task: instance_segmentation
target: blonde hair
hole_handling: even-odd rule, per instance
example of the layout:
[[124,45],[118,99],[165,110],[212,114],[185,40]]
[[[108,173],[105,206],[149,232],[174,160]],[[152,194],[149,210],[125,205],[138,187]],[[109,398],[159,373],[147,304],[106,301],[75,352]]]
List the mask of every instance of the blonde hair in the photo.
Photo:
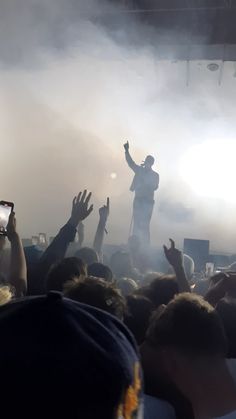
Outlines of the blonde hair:
[[1,306],[8,303],[12,298],[12,294],[13,295],[11,291],[9,286],[0,286],[0,306]]

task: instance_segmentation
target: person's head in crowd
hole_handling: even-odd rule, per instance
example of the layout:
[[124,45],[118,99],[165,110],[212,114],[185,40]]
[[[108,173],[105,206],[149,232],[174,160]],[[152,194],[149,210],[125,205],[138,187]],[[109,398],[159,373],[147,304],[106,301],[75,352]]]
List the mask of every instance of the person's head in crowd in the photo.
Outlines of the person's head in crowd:
[[135,295],[130,295],[126,297],[127,307],[127,313],[125,317],[124,322],[129,329],[133,334],[136,340],[139,345],[144,341],[146,333],[148,328],[151,315],[155,307],[151,301],[147,298],[143,296]]
[[150,272],[146,274],[142,282],[144,286],[148,286],[149,285],[155,280],[158,278],[160,278],[164,276],[164,274],[159,272]]
[[141,350],[142,352],[144,369],[152,368],[152,374],[159,374],[157,363],[169,380],[174,383],[184,396],[191,402],[196,417],[202,418],[222,416],[236,408],[236,386],[228,369],[226,361],[227,342],[222,322],[214,308],[201,297],[188,293],[178,295],[167,305],[158,310],[153,317],[144,343]]
[[54,290],[59,291],[63,291],[63,288],[66,282],[71,280],[76,277],[83,276],[87,274],[87,270],[85,265],[83,261],[76,257],[70,257],[62,260],[53,265],[50,269],[46,279],[46,290],[49,291]]
[[124,277],[129,276],[129,275],[133,268],[131,260],[130,254],[124,251],[117,251],[112,255],[110,260],[110,264],[112,271],[116,278]]
[[83,247],[76,251],[75,256],[80,259],[88,266],[94,263],[98,262],[98,256],[95,250],[89,247]]
[[1,379],[4,384],[1,388],[1,395],[4,402],[1,407],[2,416],[11,419],[16,417],[33,418],[39,418],[46,417],[50,418],[116,419],[126,416],[128,410],[131,418],[138,418],[142,394],[141,371],[136,346],[132,337],[128,330],[118,319],[100,310],[64,298],[58,293],[51,293],[47,296],[36,297],[10,303],[0,308],[0,324],[1,334],[0,357],[0,369]]
[[106,311],[122,320],[123,320],[126,306],[125,300],[114,284],[112,284],[100,278],[91,277],[87,277],[80,280],[75,279],[66,284],[64,291],[64,295],[69,298],[78,302],[90,305],[100,309]]
[[88,266],[88,275],[91,276],[101,278],[109,282],[112,282],[113,280],[113,274],[110,268],[106,265],[102,263],[96,262]]
[[194,273],[195,267],[194,260],[189,256],[185,254],[183,254],[183,261],[185,273],[188,280],[189,282],[192,278]]
[[157,309],[162,304],[166,305],[167,304],[173,299],[175,295],[179,293],[178,283],[177,282],[175,276],[171,275],[165,275],[157,278],[152,281],[149,286],[149,297]]
[[138,288],[138,286],[136,282],[133,279],[129,278],[120,278],[116,281],[116,285],[121,292],[123,296],[127,296],[134,293]]
[[151,293],[150,286],[148,285],[145,286],[145,285],[140,287],[135,290],[134,295],[136,295],[148,298],[153,304]]

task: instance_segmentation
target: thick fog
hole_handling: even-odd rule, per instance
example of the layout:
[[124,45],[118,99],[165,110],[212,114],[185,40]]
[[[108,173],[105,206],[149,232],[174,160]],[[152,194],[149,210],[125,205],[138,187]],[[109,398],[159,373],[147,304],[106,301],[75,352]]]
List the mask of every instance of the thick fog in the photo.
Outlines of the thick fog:
[[[131,16],[124,21],[121,14],[117,13],[117,24],[114,31],[101,24],[101,15],[109,20],[108,11],[114,17],[117,10],[103,2],[85,1],[1,1],[0,28],[0,93],[1,169],[0,186],[2,199],[14,201],[21,235],[26,238],[41,231],[53,236],[69,217],[72,197],[85,187],[93,192],[94,213],[86,223],[86,241],[91,242],[98,219],[98,209],[110,195],[111,205],[107,243],[123,243],[127,241],[132,212],[132,193],[128,191],[133,177],[124,160],[123,144],[128,138],[132,157],[140,164],[147,154],[152,154],[156,159],[155,169],[160,173],[160,189],[156,195],[156,205],[152,223],[152,243],[159,246],[171,236],[181,245],[184,237],[210,239],[214,250],[235,251],[236,201],[234,197],[236,142],[235,100],[236,88],[235,67],[233,63],[225,63],[221,85],[219,85],[219,71],[209,72],[206,62],[190,62],[189,85],[187,86],[187,67],[185,62],[159,61],[157,49],[145,39],[150,30]],[[127,19],[130,19],[130,30],[126,32]]]

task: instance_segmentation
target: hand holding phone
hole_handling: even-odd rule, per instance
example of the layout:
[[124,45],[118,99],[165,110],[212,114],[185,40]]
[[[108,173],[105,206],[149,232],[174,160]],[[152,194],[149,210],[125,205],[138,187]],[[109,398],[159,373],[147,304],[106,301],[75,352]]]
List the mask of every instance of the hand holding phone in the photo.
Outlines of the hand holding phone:
[[13,211],[14,207],[14,204],[11,202],[4,201],[0,201],[0,235],[7,236],[7,228],[10,216]]

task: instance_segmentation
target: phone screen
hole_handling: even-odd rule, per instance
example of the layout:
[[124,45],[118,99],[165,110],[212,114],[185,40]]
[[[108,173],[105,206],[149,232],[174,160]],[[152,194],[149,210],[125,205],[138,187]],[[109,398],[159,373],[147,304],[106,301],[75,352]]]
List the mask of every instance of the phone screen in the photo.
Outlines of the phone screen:
[[6,235],[7,231],[7,228],[9,217],[13,209],[13,204],[2,201],[0,203],[0,235]]

